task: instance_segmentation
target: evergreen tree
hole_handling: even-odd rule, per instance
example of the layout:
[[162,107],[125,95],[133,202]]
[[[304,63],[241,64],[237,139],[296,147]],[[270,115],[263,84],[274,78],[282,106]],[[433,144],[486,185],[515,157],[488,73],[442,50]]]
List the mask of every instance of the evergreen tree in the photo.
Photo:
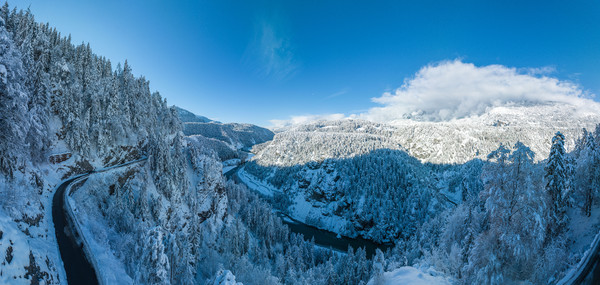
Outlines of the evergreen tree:
[[144,268],[139,273],[138,280],[143,283],[158,284],[170,284],[169,281],[170,266],[168,257],[165,251],[164,231],[158,227],[156,227],[149,230],[146,236],[144,244],[144,250],[142,251]]
[[546,186],[545,188],[549,196],[550,201],[551,221],[549,225],[549,229],[551,236],[555,236],[561,233],[564,229],[566,225],[566,204],[563,198],[563,193],[565,193],[566,185],[566,171],[567,171],[565,159],[564,136],[559,131],[552,139],[552,145],[547,164],[545,168],[546,173],[544,177],[546,182]]
[[28,102],[27,91],[20,83],[26,81],[26,71],[20,59],[21,55],[8,33],[4,19],[0,19],[0,131],[0,172],[12,177],[14,172],[18,167],[22,167],[27,159],[26,155],[28,150],[24,139],[28,133],[31,123],[28,115],[27,100]]
[[383,284],[384,281],[383,276],[385,269],[385,258],[383,253],[380,249],[376,249],[376,253],[374,258],[373,261],[373,271],[375,284],[378,285]]

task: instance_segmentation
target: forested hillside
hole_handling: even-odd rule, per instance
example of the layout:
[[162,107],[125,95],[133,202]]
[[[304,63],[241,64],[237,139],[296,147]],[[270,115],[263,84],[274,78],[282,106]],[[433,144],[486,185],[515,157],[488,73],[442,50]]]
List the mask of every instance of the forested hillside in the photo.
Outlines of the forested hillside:
[[[42,268],[38,275],[29,277],[17,271],[10,273],[5,270],[7,278],[22,276],[28,279],[43,279],[47,282],[58,282],[65,279],[57,249],[51,245],[56,243],[52,227],[50,199],[55,186],[61,179],[99,167],[108,166],[148,156],[147,166],[142,169],[143,183],[153,187],[155,193],[136,196],[135,203],[152,204],[152,207],[136,208],[137,214],[154,216],[152,225],[141,225],[136,229],[137,239],[133,242],[140,245],[152,233],[151,228],[173,231],[177,229],[184,236],[191,236],[190,230],[182,227],[187,222],[180,217],[185,214],[192,216],[188,206],[199,201],[186,198],[201,185],[191,185],[185,169],[187,153],[194,150],[186,146],[175,110],[167,107],[166,102],[159,94],[150,92],[147,79],[134,77],[128,64],[113,66],[109,60],[93,54],[89,45],[74,46],[68,37],[63,37],[48,25],[36,23],[32,14],[27,11],[10,10],[5,4],[0,11],[0,38],[1,99],[2,129],[0,143],[2,197],[2,208],[28,237],[32,256],[29,262],[39,264]],[[226,203],[223,190],[218,191],[215,185],[203,191],[214,192],[214,200],[204,201],[216,205]],[[171,264],[172,268],[189,267],[189,260],[178,259]],[[172,281],[190,277],[189,273],[168,276]],[[121,261],[142,260],[138,252]],[[65,154],[66,161],[62,162],[50,158],[57,154]],[[174,208],[179,208],[178,215],[166,215]],[[15,255],[27,255],[27,249],[22,248]],[[151,276],[142,276],[140,280],[150,281]],[[180,243],[182,238],[172,242]]]
[[255,125],[247,124],[230,123],[226,124],[210,120],[205,117],[199,116],[180,108],[176,107],[180,119],[183,123],[183,132],[189,138],[214,150],[222,161],[233,159],[245,159],[246,155],[242,150],[248,151],[253,145],[262,143],[271,140],[274,134],[269,130]]
[[[12,10],[5,4],[0,10],[0,194],[0,283],[66,284],[66,275],[58,248],[52,220],[52,198],[61,180],[99,168],[147,157],[147,160],[128,167],[91,174],[68,200],[75,205],[76,210],[100,267],[96,269],[100,279],[123,284],[213,284],[233,279],[249,284],[308,283],[313,284],[366,283],[371,276],[373,265],[361,248],[342,255],[319,247],[288,230],[266,202],[243,187],[223,179],[220,160],[213,148],[204,141],[185,136],[176,109],[167,107],[166,100],[156,92],[151,92],[146,78],[134,76],[128,63],[113,65],[109,60],[94,54],[88,44],[76,45],[49,25],[37,23],[29,11]],[[255,131],[252,126],[232,125],[223,128],[229,140],[237,132],[244,134]],[[236,147],[256,143],[258,139],[239,136],[227,143]],[[258,135],[264,142],[270,133],[263,131]]]
[[[426,114],[416,113],[388,124],[359,120],[320,121],[292,127],[277,134],[255,125],[219,123],[169,105],[159,93],[151,91],[148,79],[134,76],[129,63],[117,64],[93,52],[89,44],[76,45],[48,24],[38,23],[30,11],[17,10],[5,4],[0,8],[0,284],[67,284],[67,278],[53,222],[53,199],[59,185],[78,174],[87,175],[66,199],[83,227],[82,232],[101,283],[114,284],[366,284],[377,284],[392,272],[411,272],[423,279],[464,284],[556,283],[577,265],[600,230],[600,111],[595,103],[580,109],[567,103],[511,103],[490,106],[481,114],[442,121],[428,121]],[[289,222],[299,222],[349,237],[361,237],[390,246],[391,250],[368,256],[365,248],[349,248],[344,252],[322,247],[290,230]],[[250,147],[256,155],[235,173],[251,187],[267,187],[271,193],[238,184],[223,175],[223,161],[241,158]]]
[[[431,266],[454,277],[459,283],[500,284],[522,280],[540,283],[561,278],[570,267],[577,263],[599,229],[597,218],[599,193],[595,190],[597,162],[594,157],[599,144],[599,132],[573,131],[579,125],[593,125],[592,116],[582,121],[576,114],[572,124],[565,110],[558,110],[558,120],[548,125],[534,120],[542,114],[519,113],[511,110],[518,117],[503,116],[506,123],[521,126],[512,129],[497,125],[481,128],[470,126],[460,129],[461,122],[423,123],[415,122],[407,133],[409,121],[400,127],[353,120],[311,123],[276,134],[273,141],[254,147],[257,154],[244,168],[245,172],[279,189],[288,203],[282,206],[289,215],[312,225],[350,236],[358,235],[378,241],[392,241],[397,245],[392,256],[405,258],[405,264]],[[481,159],[473,159],[461,164],[442,164],[424,163],[410,154],[416,151],[426,153],[427,160],[464,159],[471,151],[461,136],[437,136],[437,132],[450,133],[480,133],[482,137],[472,141],[488,149],[494,141],[499,144]],[[520,141],[520,137],[527,138],[542,155]],[[553,127],[568,131],[568,135],[549,131]],[[544,112],[547,106],[524,108]],[[402,141],[412,141],[407,151]],[[531,140],[549,133],[546,139]],[[538,268],[531,272],[524,268]],[[445,146],[454,146],[448,152]]]

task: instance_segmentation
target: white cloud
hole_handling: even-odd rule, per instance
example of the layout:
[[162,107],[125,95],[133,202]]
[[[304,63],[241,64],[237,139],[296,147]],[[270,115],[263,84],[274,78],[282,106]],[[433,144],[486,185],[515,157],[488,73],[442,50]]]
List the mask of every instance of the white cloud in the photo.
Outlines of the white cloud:
[[578,85],[543,75],[555,70],[551,68],[525,69],[519,70],[499,65],[493,65],[478,67],[472,64],[454,60],[426,66],[417,72],[413,78],[407,79],[401,87],[394,91],[384,93],[381,97],[373,98],[373,101],[384,106],[370,109],[367,113],[360,116],[375,121],[387,122],[404,118],[413,118],[432,121],[441,121],[467,117],[484,113],[488,107],[510,104],[543,104],[552,102],[567,103],[577,106],[584,106],[592,100],[582,98],[586,95]]
[[507,105],[530,105],[554,103],[569,104],[575,106],[581,111],[599,110],[600,104],[587,98],[589,94],[585,92],[576,84],[548,76],[556,71],[553,67],[513,69],[502,65],[491,65],[479,67],[459,60],[454,60],[428,65],[422,68],[411,78],[406,79],[401,87],[392,92],[386,92],[380,97],[372,98],[372,101],[383,106],[369,109],[366,113],[348,115],[336,114],[296,116],[288,120],[274,120],[270,121],[276,126],[287,126],[306,123],[317,120],[328,119],[357,118],[386,123],[397,120],[409,118],[430,121],[444,121],[480,115],[491,107]]
[[272,124],[271,128],[276,129],[283,128],[296,125],[300,125],[308,123],[315,121],[324,120],[337,120],[344,119],[346,116],[343,114],[338,113],[334,114],[310,115],[291,116],[290,119],[284,120],[270,120],[271,124]]

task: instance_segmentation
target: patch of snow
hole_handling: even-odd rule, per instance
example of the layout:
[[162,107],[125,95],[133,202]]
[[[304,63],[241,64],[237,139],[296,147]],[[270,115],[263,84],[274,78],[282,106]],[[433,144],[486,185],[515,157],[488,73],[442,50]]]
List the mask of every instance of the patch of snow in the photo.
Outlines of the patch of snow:
[[[87,213],[75,209],[76,214],[80,223],[79,225],[80,233],[82,237],[93,237],[91,238],[86,238],[86,243],[89,247],[90,252],[92,252],[93,258],[98,266],[99,275],[98,277],[101,284],[132,284],[134,283],[130,276],[125,272],[125,266],[118,258],[114,256],[106,237],[110,234],[110,227],[98,219],[91,218]],[[75,206],[75,203],[71,197],[68,197],[68,203]]]
[[7,70],[5,66],[1,64],[0,65],[0,79],[5,85],[7,82]]
[[212,285],[242,285],[244,284],[240,282],[236,282],[235,277],[231,271],[227,270],[222,270],[217,273],[217,274]]
[[309,225],[339,234],[342,233],[347,222],[343,217],[331,214],[329,207],[321,207],[314,205],[305,198],[302,192],[298,192],[292,199],[293,203],[289,210],[289,213],[292,218]]
[[241,181],[248,187],[253,190],[258,192],[263,195],[270,197],[273,197],[274,193],[280,193],[281,191],[277,188],[261,180],[246,172],[243,167],[238,170],[237,174]]
[[224,174],[235,168],[237,166],[223,166],[222,171],[223,175]]
[[21,283],[25,284],[25,280],[20,279],[26,272],[25,267],[29,266],[29,254],[31,251],[28,241],[29,239],[22,231],[18,229],[18,225],[13,221],[0,208],[0,231],[2,231],[2,237],[0,240],[0,259],[2,263],[0,278],[0,284],[4,284]]
[[591,216],[588,217],[583,214],[580,209],[570,209],[568,210],[570,234],[571,235],[570,239],[575,241],[571,248],[571,252],[583,252],[589,248],[595,236],[600,230],[600,207],[592,207]]
[[389,272],[385,272],[380,280],[376,280],[376,278],[371,279],[368,283],[368,285],[375,285],[379,284],[386,285],[400,284],[407,285],[445,285],[452,284],[449,278],[434,270],[430,269],[425,269],[408,266],[405,266]]

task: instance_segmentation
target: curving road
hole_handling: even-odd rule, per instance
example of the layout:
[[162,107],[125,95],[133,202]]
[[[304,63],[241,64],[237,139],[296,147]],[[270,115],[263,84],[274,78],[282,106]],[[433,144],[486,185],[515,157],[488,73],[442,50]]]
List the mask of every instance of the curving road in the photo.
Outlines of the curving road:
[[64,264],[65,271],[67,275],[67,283],[72,284],[98,284],[98,281],[95,270],[87,259],[83,249],[83,245],[79,241],[79,236],[72,225],[72,222],[66,212],[65,206],[66,198],[66,190],[68,186],[76,180],[90,176],[86,174],[68,180],[62,183],[54,194],[52,206],[52,213],[58,245],[59,245],[60,254]]
[[99,284],[95,268],[94,268],[86,255],[83,240],[72,219],[73,213],[69,213],[66,206],[69,187],[74,182],[85,179],[92,174],[126,166],[135,163],[146,160],[148,158],[143,158],[136,160],[118,165],[93,171],[70,178],[59,185],[53,197],[52,208],[52,214],[58,246],[67,276],[67,284]]

